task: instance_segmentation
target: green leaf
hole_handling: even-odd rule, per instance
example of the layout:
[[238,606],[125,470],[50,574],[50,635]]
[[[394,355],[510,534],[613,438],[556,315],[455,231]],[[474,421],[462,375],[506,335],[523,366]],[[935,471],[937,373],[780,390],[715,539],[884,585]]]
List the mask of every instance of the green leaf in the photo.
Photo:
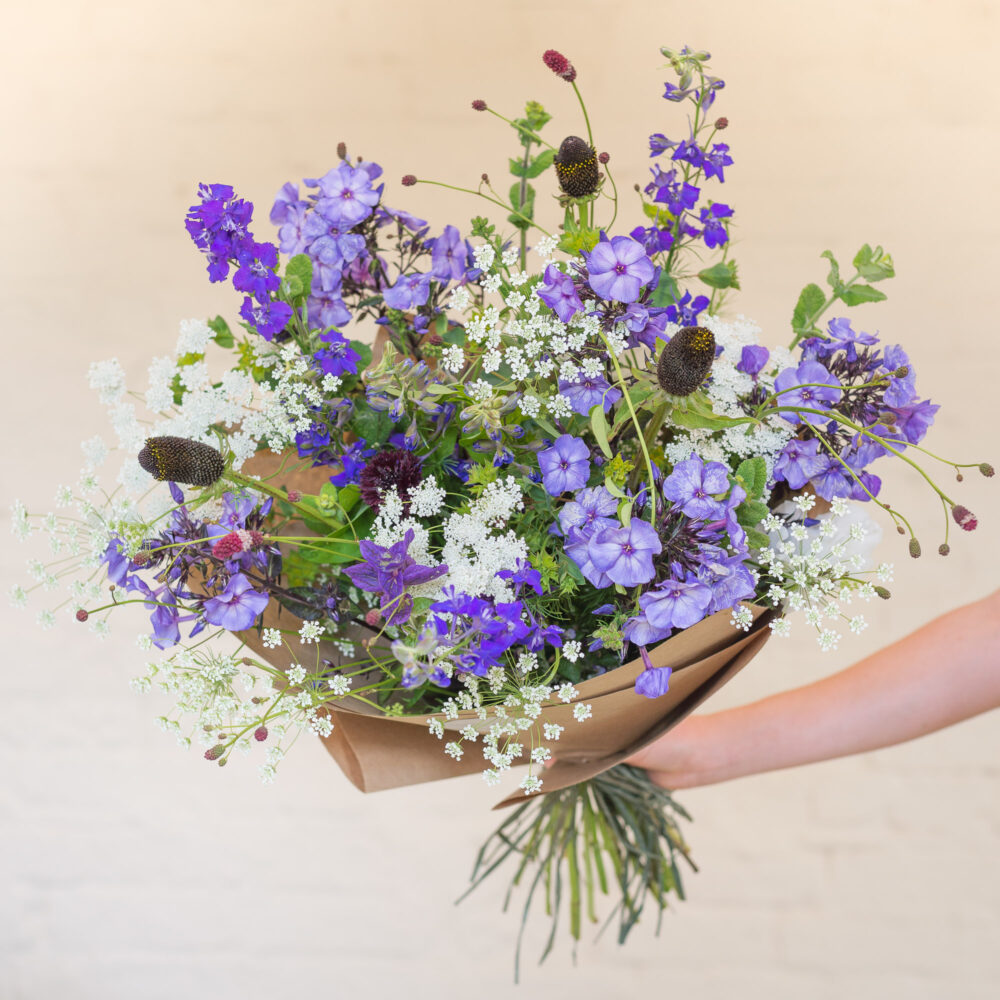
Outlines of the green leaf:
[[534,178],[539,176],[545,171],[551,167],[555,156],[555,150],[551,149],[545,149],[534,158],[529,165],[526,175],[529,178]]
[[820,256],[826,258],[830,261],[830,268],[827,278],[827,282],[834,291],[836,292],[843,287],[843,283],[840,277],[840,272],[839,265],[831,250],[824,250]]
[[745,419],[726,417],[710,413],[701,412],[691,409],[683,409],[674,406],[669,419],[671,423],[690,429],[701,429],[718,430],[747,423]]
[[651,296],[650,303],[657,307],[665,307],[674,304],[680,297],[677,283],[671,275],[662,271],[658,283]]
[[525,166],[523,159],[513,158],[509,158],[509,170],[512,175],[519,178],[527,176],[527,168]]
[[886,294],[875,288],[869,285],[855,285],[845,288],[840,297],[845,304],[849,306],[855,306],[867,302],[873,302],[882,301],[887,298]]
[[217,316],[207,321],[209,328],[213,330],[213,339],[217,345],[225,349],[231,349],[235,342],[234,337],[227,323],[222,316]]
[[885,252],[881,246],[877,246],[873,249],[866,243],[858,252],[854,259],[853,264],[862,277],[868,281],[876,282],[895,276],[894,265],[891,255]]
[[736,477],[743,485],[747,492],[748,496],[752,501],[760,498],[766,486],[767,478],[767,471],[765,459],[759,455],[741,462],[736,471]]
[[758,500],[745,502],[738,507],[736,512],[737,516],[737,521],[745,528],[754,528],[767,516],[768,508],[766,504]]
[[551,119],[551,115],[546,112],[542,104],[536,101],[528,100],[525,106],[525,121],[528,127],[537,132]]
[[792,327],[796,334],[803,334],[811,332],[814,328],[814,317],[822,310],[826,302],[826,296],[820,286],[814,283],[809,283],[801,292],[792,317]]
[[737,275],[737,267],[735,261],[720,261],[711,267],[698,272],[697,277],[703,282],[714,289],[740,288]]
[[753,527],[746,529],[748,547],[751,549],[767,549],[770,545],[770,541],[769,536]]
[[613,456],[609,443],[609,429],[604,410],[603,402],[599,402],[592,407],[590,414],[590,420],[596,441],[605,457],[610,460]]
[[643,202],[643,210],[647,217],[651,219],[657,227],[669,229],[674,225],[675,218],[671,213],[664,208],[660,208],[656,204]]
[[290,288],[287,293],[292,300],[305,300],[310,295],[313,272],[312,260],[305,254],[297,254],[288,261],[285,271],[285,280]]

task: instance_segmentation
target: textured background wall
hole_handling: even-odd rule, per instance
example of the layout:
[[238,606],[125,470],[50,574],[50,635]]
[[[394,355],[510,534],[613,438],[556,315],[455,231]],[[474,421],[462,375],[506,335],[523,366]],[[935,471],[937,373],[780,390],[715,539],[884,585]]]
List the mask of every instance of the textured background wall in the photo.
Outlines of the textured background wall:
[[[55,484],[73,479],[81,462],[77,441],[106,429],[83,378],[89,360],[117,356],[140,386],[148,358],[173,342],[179,318],[237,311],[232,291],[210,285],[180,223],[199,181],[226,181],[257,203],[262,218],[281,182],[326,171],[339,141],[386,166],[387,200],[435,221],[465,226],[479,205],[430,188],[399,189],[403,172],[472,184],[483,170],[503,176],[510,140],[501,125],[468,109],[477,96],[512,114],[526,97],[540,100],[561,119],[553,134],[579,130],[572,92],[541,65],[540,52],[555,45],[575,61],[597,134],[624,192],[647,176],[646,134],[684,131],[677,107],[663,102],[659,44],[707,46],[728,86],[719,100],[736,162],[725,190],[736,209],[743,292],[737,307],[762,322],[769,343],[784,343],[797,290],[825,273],[823,248],[848,258],[864,240],[888,246],[898,265],[888,302],[856,315],[911,352],[923,390],[943,407],[929,446],[956,457],[996,460],[996,165],[1000,144],[998,6],[987,2],[675,2],[349,3],[338,0],[7,3],[0,43],[0,169],[4,193],[0,318],[4,349],[2,492],[47,510]],[[452,908],[480,839],[490,829],[493,794],[477,778],[364,798],[343,780],[317,742],[298,746],[273,787],[260,787],[252,762],[235,761],[224,773],[177,749],[152,724],[164,703],[130,693],[141,616],[123,621],[103,644],[69,621],[44,634],[11,611],[4,632],[0,772],[0,999],[296,996],[511,996],[509,953],[514,921],[499,914],[497,892]],[[682,994],[694,998],[994,998],[1000,973],[1000,732],[993,714],[899,749],[684,793],[700,873],[658,939],[642,927],[625,951],[608,939],[585,946],[575,970],[564,952],[527,974],[519,995],[534,997]],[[893,534],[882,549],[899,567],[894,601],[871,610],[876,627],[822,656],[806,633],[772,647],[716,700],[727,706],[833,672],[937,613],[994,589],[1000,538],[998,487],[976,477],[962,494],[985,522],[976,536],[958,539],[952,557],[911,562]],[[938,515],[915,475],[893,469],[886,493],[915,518],[926,550],[937,547]],[[3,587],[24,579],[20,550],[3,543]]]

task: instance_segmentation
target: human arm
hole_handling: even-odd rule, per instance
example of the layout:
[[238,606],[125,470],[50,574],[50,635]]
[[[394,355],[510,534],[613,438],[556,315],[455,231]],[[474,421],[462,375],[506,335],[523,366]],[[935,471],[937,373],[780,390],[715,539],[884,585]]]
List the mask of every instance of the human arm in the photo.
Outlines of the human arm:
[[657,741],[634,755],[626,762],[647,769],[657,783],[673,789],[716,783],[738,777],[859,753],[908,741],[1000,706],[1000,591],[950,612],[851,667],[803,687],[773,695],[755,703],[712,714],[689,717]]

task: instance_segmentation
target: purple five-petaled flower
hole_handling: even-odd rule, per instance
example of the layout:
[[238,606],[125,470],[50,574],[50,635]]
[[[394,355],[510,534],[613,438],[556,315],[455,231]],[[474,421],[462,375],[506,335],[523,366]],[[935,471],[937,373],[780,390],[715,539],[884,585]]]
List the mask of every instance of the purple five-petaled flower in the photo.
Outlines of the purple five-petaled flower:
[[595,569],[607,575],[612,582],[628,587],[638,586],[651,580],[655,574],[653,557],[662,551],[662,545],[657,533],[647,522],[633,518],[628,527],[617,525],[600,530],[588,541],[588,553]]
[[542,475],[543,486],[550,495],[555,496],[567,491],[576,491],[585,486],[590,474],[589,450],[583,440],[568,434],[562,434],[552,446],[539,452],[538,460]]
[[250,628],[269,602],[269,595],[255,590],[249,580],[240,572],[231,577],[222,593],[205,601],[203,607],[204,617],[208,623],[234,632]]
[[586,257],[589,285],[597,295],[604,299],[628,304],[637,301],[642,287],[650,282],[655,274],[654,266],[648,257],[642,244],[627,236],[615,236],[610,240],[603,238]]
[[784,369],[775,380],[775,390],[778,408],[783,418],[795,424],[805,421],[818,427],[827,422],[827,417],[820,413],[806,413],[786,412],[785,407],[801,407],[814,410],[826,410],[840,399],[842,394],[840,380],[817,361],[804,360],[795,368]]

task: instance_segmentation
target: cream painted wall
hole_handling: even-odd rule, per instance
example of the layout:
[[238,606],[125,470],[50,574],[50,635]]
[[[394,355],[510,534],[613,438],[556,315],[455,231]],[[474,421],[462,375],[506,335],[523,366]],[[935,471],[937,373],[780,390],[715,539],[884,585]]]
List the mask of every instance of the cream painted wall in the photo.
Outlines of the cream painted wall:
[[[77,441],[105,429],[83,379],[89,360],[117,355],[138,386],[149,358],[173,343],[179,318],[237,311],[233,293],[209,284],[181,224],[198,181],[226,181],[257,203],[262,220],[280,183],[326,171],[339,141],[386,166],[387,199],[435,222],[464,225],[479,206],[447,191],[397,186],[403,172],[473,185],[483,170],[502,177],[511,142],[501,124],[468,108],[476,96],[511,114],[533,97],[559,116],[553,134],[580,129],[570,89],[541,66],[540,52],[554,45],[575,61],[597,135],[624,193],[647,176],[646,134],[682,131],[676,106],[662,102],[661,44],[706,46],[727,86],[719,101],[735,160],[724,192],[736,208],[743,293],[735,306],[763,324],[769,344],[784,343],[797,290],[826,272],[818,252],[828,247],[848,258],[864,240],[889,247],[898,265],[888,301],[856,315],[910,352],[923,391],[943,406],[929,446],[964,460],[997,459],[997,158],[1000,151],[1000,11],[994,2],[670,2],[346,3],[339,0],[121,2],[4,4],[0,51],[0,175],[5,193],[0,320],[4,349],[2,491],[40,509],[81,464]],[[103,644],[69,622],[42,634],[25,614],[5,611],[0,769],[0,999],[321,996],[512,996],[509,956],[514,919],[500,916],[496,891],[453,909],[495,798],[477,778],[364,798],[345,782],[317,743],[298,746],[274,787],[262,788],[249,761],[219,771],[176,749],[152,724],[163,703],[130,693],[126,680],[139,671],[138,616]],[[699,874],[658,940],[644,927],[624,951],[608,939],[583,947],[575,969],[564,952],[525,976],[521,997],[687,996],[693,998],[994,998],[1000,978],[1000,731],[995,713],[901,748],[685,793]],[[882,547],[899,569],[892,602],[872,609],[873,629],[823,656],[805,633],[772,647],[716,699],[721,707],[832,673],[944,610],[996,588],[1000,530],[998,485],[970,477],[962,495],[984,522],[975,536],[955,539],[952,556],[911,562],[894,535]],[[890,472],[885,492],[916,521],[927,552],[937,548],[938,512],[913,474]],[[21,549],[3,546],[3,589],[24,578]]]

